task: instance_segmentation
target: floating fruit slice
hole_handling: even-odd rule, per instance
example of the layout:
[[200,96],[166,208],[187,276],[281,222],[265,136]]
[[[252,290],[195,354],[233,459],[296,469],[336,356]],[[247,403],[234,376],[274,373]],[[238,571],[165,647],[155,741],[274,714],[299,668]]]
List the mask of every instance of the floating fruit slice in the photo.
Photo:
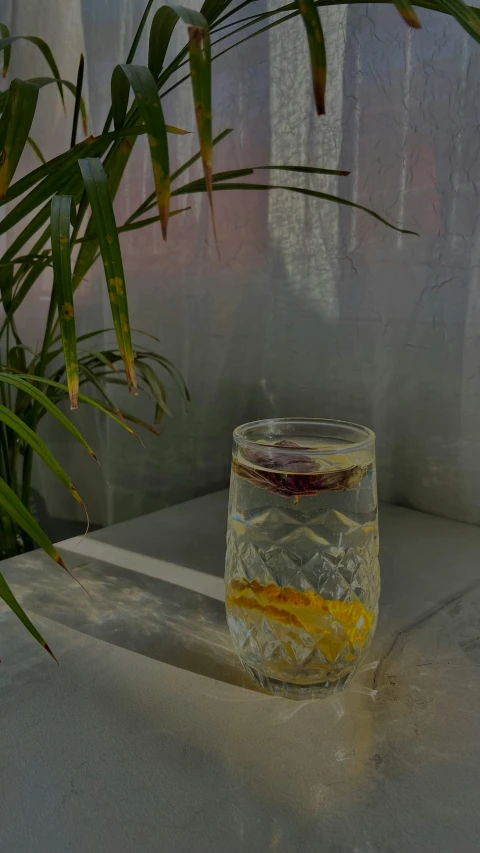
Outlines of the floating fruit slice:
[[350,602],[326,599],[313,591],[301,592],[291,587],[280,587],[275,584],[262,585],[257,580],[237,579],[231,582],[227,588],[226,603],[228,609],[238,608],[251,611],[259,611],[268,619],[306,631],[328,660],[332,662],[341,654],[345,654],[345,644],[350,645],[352,651],[357,653],[363,648],[372,628],[375,615],[373,611],[368,611],[357,599]]
[[[355,466],[345,469],[332,471],[309,473],[299,473],[284,471],[271,471],[245,465],[233,458],[232,463],[232,470],[238,476],[256,486],[272,493],[286,497],[317,496],[321,491],[344,490],[351,488],[360,482],[365,473],[363,467]],[[261,460],[256,462],[261,465]]]

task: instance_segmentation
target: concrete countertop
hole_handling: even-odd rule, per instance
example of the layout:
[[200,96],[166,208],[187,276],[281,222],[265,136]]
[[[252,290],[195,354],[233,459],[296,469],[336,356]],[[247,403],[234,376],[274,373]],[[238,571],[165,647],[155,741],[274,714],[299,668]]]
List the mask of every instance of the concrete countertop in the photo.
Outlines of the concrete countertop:
[[61,553],[90,592],[90,599],[63,571],[38,552],[2,563],[2,571],[59,658],[58,668],[5,607],[1,607],[0,726],[0,853],[303,853],[476,853],[480,848],[480,741],[477,734],[480,714],[480,529],[387,505],[380,512],[382,595],[379,625],[372,650],[349,689],[335,698],[297,703],[261,694],[247,682],[231,649],[223,611],[223,573],[226,493],[221,492],[63,543]]

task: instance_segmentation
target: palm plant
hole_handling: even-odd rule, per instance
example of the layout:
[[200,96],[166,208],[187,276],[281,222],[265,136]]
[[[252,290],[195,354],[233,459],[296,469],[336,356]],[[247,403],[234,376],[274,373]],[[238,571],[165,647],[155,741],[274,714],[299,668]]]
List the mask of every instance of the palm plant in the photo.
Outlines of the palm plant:
[[[116,408],[108,393],[107,383],[125,384],[133,395],[142,387],[155,401],[155,424],[167,413],[166,390],[157,371],[164,371],[174,379],[186,400],[189,392],[176,368],[162,353],[132,340],[119,234],[147,226],[159,227],[166,240],[169,218],[190,208],[171,206],[175,199],[200,192],[208,195],[213,233],[216,242],[213,196],[218,191],[285,190],[360,209],[390,227],[397,228],[378,214],[346,199],[314,189],[252,180],[251,176],[271,168],[292,173],[345,176],[349,172],[289,164],[214,172],[212,151],[232,130],[227,128],[213,139],[211,101],[213,60],[263,32],[300,16],[304,23],[309,49],[314,104],[319,115],[325,112],[326,56],[319,8],[337,4],[331,0],[296,0],[265,12],[238,16],[253,0],[204,0],[200,13],[180,6],[161,6],[153,16],[149,32],[148,67],[133,64],[154,0],[148,0],[125,63],[114,68],[111,80],[111,105],[100,136],[87,136],[86,111],[82,98],[83,56],[75,83],[62,79],[48,44],[35,36],[24,36],[40,50],[50,70],[50,77],[14,79],[0,95],[0,206],[10,205],[0,222],[0,236],[15,228],[18,232],[0,259],[0,297],[4,313],[0,331],[0,559],[38,545],[63,567],[62,559],[30,512],[32,464],[34,452],[45,462],[76,501],[83,502],[65,472],[36,431],[43,416],[53,417],[93,456],[93,450],[58,405],[68,395],[72,411],[81,403],[96,407],[132,434],[128,419],[155,432],[155,428]],[[75,99],[70,149],[46,162],[29,134],[42,87],[55,85],[62,100],[69,91]],[[172,172],[169,163],[169,148],[185,130],[165,125],[161,101],[188,77],[191,83],[199,144],[198,153]],[[102,259],[112,316],[112,330],[92,330],[78,337],[75,328],[75,292],[98,257]],[[112,207],[137,138],[145,133],[148,137],[152,169],[152,193],[118,226]],[[53,284],[42,344],[38,352],[23,344],[14,317],[44,270],[52,271]],[[414,5],[452,15],[476,40],[480,40],[480,13],[459,0],[424,0]],[[0,574],[0,595],[39,642],[49,650]],[[171,36],[179,20],[189,29],[184,47],[167,63],[166,59]],[[7,75],[12,47],[21,36],[11,36],[6,25],[0,23],[0,49],[3,53],[3,76]],[[41,160],[39,167],[13,181],[26,145],[30,145]],[[419,28],[420,22],[408,0],[393,0],[408,26]],[[111,331],[117,344],[100,350],[94,348],[95,335]],[[182,185],[181,176],[194,162],[200,161],[203,175]],[[80,392],[86,384],[98,394],[97,399]],[[81,118],[84,138],[76,142]],[[212,47],[228,41],[212,57]],[[178,71],[184,67],[185,75],[178,80]],[[134,99],[129,107],[130,89]]]

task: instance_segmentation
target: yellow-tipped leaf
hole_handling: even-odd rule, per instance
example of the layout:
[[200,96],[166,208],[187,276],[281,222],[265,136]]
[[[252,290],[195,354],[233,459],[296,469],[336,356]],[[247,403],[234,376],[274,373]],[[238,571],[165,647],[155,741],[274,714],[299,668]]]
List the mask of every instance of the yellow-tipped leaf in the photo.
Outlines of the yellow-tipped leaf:
[[327,69],[325,44],[322,26],[319,13],[314,0],[298,0],[298,6],[305,28],[307,35],[310,57],[313,91],[317,114],[321,115],[325,114],[325,94],[327,74]]
[[[11,54],[11,45],[9,44],[3,49],[3,58],[2,77],[5,78],[8,72]],[[10,32],[8,28],[5,24],[0,22],[0,35],[4,38],[10,38]]]
[[52,543],[35,519],[27,509],[17,495],[1,477],[0,480],[0,509],[6,514],[11,517],[14,522],[26,532],[29,537],[57,563],[68,572],[67,567]]
[[107,178],[101,162],[98,158],[79,160],[79,164],[90,205],[105,272],[112,314],[119,350],[123,360],[130,393],[137,393],[137,386],[129,318],[125,279],[123,264],[112,202],[109,192]]
[[0,597],[8,606],[38,643],[56,660],[55,656],[42,636],[35,627],[17,600],[2,574],[0,574]]
[[188,27],[189,41],[189,59],[193,97],[202,164],[211,214],[215,240],[216,236],[212,190],[212,105],[211,82],[211,52],[209,26],[205,17],[200,13],[181,6],[172,7]]
[[51,240],[54,281],[53,285],[57,303],[70,403],[70,409],[78,409],[79,377],[72,281],[70,239],[70,226],[71,212],[75,209],[72,196],[57,195],[52,198],[51,209]]
[[135,65],[117,65],[112,75],[111,88],[114,123],[117,130],[123,127],[127,110],[130,85],[133,90],[138,108],[147,130],[157,203],[163,238],[166,240],[169,210],[170,190],[170,178],[167,133],[162,107],[153,75],[147,67]]
[[26,443],[30,445],[33,449],[70,493],[75,500],[85,509],[85,506],[74,486],[71,480],[43,440],[19,417],[7,407],[0,404],[0,420],[4,423]]
[[408,0],[394,0],[394,4],[401,16],[410,28],[420,29],[421,25],[420,21],[413,7]]

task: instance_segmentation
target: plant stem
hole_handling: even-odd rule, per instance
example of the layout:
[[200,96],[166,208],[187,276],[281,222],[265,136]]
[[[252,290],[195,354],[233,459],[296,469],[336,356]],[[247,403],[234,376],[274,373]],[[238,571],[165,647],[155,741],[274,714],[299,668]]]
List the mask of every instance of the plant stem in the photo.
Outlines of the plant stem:
[[[11,325],[7,324],[6,329],[6,352],[7,368],[8,366],[9,357],[10,343],[10,326]],[[7,385],[6,393],[7,391],[8,409],[12,409],[11,393],[11,389],[9,385]]]
[[22,471],[22,492],[21,497],[23,504],[30,510],[31,488],[31,484],[33,464],[33,450],[29,444],[25,449]]
[[15,556],[24,550],[22,546],[20,546],[18,532],[15,525],[9,516],[4,515],[0,517],[1,544],[0,555],[4,558]]
[[7,437],[6,439],[5,425],[2,423],[0,430],[0,443],[1,451],[0,455],[1,465],[1,470],[0,474],[5,481],[10,484],[11,480],[10,460],[9,455]]

